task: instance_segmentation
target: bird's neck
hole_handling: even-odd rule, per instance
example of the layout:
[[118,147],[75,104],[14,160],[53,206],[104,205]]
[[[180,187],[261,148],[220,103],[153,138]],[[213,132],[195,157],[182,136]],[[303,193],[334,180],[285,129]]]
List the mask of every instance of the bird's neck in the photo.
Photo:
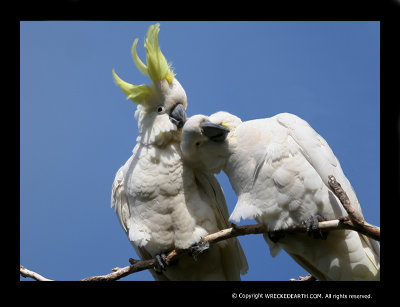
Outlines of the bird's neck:
[[251,163],[249,155],[242,155],[238,153],[234,153],[229,156],[228,160],[223,169],[224,172],[226,173],[235,192],[238,196],[243,193],[244,193],[250,189],[252,182],[252,177],[249,171],[249,163]]

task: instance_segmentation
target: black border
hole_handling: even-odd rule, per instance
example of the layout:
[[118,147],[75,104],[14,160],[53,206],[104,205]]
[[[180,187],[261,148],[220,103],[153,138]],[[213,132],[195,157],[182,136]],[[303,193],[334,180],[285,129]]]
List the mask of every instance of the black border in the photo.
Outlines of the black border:
[[[40,302],[50,294],[56,294],[64,302],[73,302],[77,303],[102,301],[106,299],[116,303],[122,299],[124,303],[141,304],[140,300],[144,299],[151,303],[174,304],[212,304],[216,303],[237,304],[324,303],[377,304],[386,299],[396,298],[395,290],[391,289],[391,278],[398,278],[392,268],[397,267],[392,256],[396,254],[396,240],[390,240],[392,223],[386,217],[399,203],[399,181],[400,177],[399,160],[399,136],[400,124],[399,111],[400,101],[399,96],[400,72],[399,61],[400,49],[396,46],[399,37],[400,1],[396,0],[356,1],[276,1],[254,4],[250,2],[229,3],[219,6],[215,2],[210,4],[203,2],[192,3],[166,2],[162,6],[158,2],[138,1],[112,1],[106,2],[87,0],[37,1],[10,2],[12,14],[6,16],[6,21],[11,17],[15,32],[10,32],[9,27],[3,28],[8,33],[13,33],[13,37],[6,41],[11,42],[12,47],[6,49],[12,51],[15,55],[19,54],[19,21],[31,20],[148,20],[152,21],[175,20],[271,20],[291,21],[306,20],[330,21],[351,20],[357,21],[364,20],[380,21],[381,27],[381,191],[383,243],[382,254],[382,280],[378,282],[205,282],[174,282],[168,283],[142,282],[96,283],[62,282],[46,283],[20,282],[17,262],[19,258],[19,222],[16,226],[17,231],[13,240],[18,246],[14,260],[14,290],[25,295],[16,298],[27,298]],[[291,293],[372,294],[372,300],[321,299],[232,299],[233,293],[249,294],[254,293]],[[12,71],[18,71],[15,66],[19,66],[19,56],[10,56],[16,59],[17,64],[12,66]],[[16,216],[19,221],[19,207],[12,203]],[[10,12],[10,7],[4,11]]]

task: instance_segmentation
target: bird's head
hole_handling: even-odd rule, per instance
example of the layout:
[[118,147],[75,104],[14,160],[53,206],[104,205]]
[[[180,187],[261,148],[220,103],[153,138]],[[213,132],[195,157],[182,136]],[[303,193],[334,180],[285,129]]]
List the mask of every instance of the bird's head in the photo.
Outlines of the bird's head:
[[158,36],[160,29],[159,24],[149,26],[144,44],[146,55],[146,65],[139,58],[136,50],[138,39],[134,40],[131,51],[134,63],[142,74],[149,77],[152,82],[150,85],[133,85],[122,80],[113,70],[113,74],[116,84],[121,88],[128,98],[138,105],[136,110],[135,117],[138,121],[139,134],[138,141],[145,144],[153,144],[162,145],[172,140],[180,140],[180,132],[179,132],[186,120],[187,96],[182,86],[175,77],[175,74],[162,53],[158,41]]
[[218,112],[208,117],[203,115],[194,115],[187,120],[183,128],[181,146],[182,151],[185,162],[194,168],[202,168],[214,173],[219,173],[224,166],[230,154],[230,149],[232,138],[234,138],[234,132],[236,128],[242,122],[239,118],[227,112]]

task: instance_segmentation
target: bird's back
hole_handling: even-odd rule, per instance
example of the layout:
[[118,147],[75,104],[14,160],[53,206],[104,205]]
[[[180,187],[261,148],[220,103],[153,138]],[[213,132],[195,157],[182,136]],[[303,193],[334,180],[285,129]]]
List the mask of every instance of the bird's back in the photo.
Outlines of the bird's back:
[[[284,229],[299,225],[309,217],[318,214],[328,219],[334,219],[347,214],[340,202],[327,185],[328,174],[333,174],[343,186],[356,208],[360,208],[356,195],[349,182],[344,175],[339,163],[326,141],[313,130],[307,123],[296,116],[286,113],[269,118],[244,122],[235,131],[235,156],[230,161],[236,171],[229,171],[236,176],[233,183],[237,185],[241,180],[246,182],[237,187],[239,201],[230,219],[253,218],[267,226],[270,231]],[[266,242],[270,245],[271,253],[274,257],[281,248],[285,249],[295,260],[321,280],[379,279],[379,246],[377,242],[353,231],[332,231],[326,240],[316,240],[304,234],[287,235],[274,244],[266,235]]]

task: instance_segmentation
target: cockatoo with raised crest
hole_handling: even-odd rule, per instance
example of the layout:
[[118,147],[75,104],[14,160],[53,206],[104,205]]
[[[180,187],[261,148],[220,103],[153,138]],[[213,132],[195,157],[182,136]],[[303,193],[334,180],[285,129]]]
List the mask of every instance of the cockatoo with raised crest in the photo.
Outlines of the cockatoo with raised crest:
[[[339,200],[330,189],[328,182],[328,175],[334,175],[347,194],[353,206],[361,213],[361,208],[351,184],[345,176],[338,160],[327,143],[307,122],[292,114],[284,113],[268,118],[243,122],[237,117],[226,112],[218,112],[208,117],[201,115],[192,116],[184,125],[181,145],[185,162],[194,168],[211,171],[217,174],[221,169],[226,173],[234,190],[238,196],[238,200],[229,220],[238,222],[242,219],[254,219],[267,228],[268,233],[264,237],[270,248],[270,253],[274,258],[282,248],[299,264],[319,280],[380,280],[380,247],[377,241],[371,239],[355,231],[345,230],[332,231],[327,234],[320,232],[317,227],[318,221],[335,219],[347,215]],[[322,240],[311,237],[305,233],[287,234],[279,231],[300,225],[305,222],[310,234],[320,234]]]
[[192,249],[197,252],[205,247],[199,244],[200,239],[207,235],[229,227],[227,207],[222,189],[213,174],[200,170],[194,170],[183,163],[180,145],[182,127],[186,119],[187,96],[161,51],[158,42],[159,24],[149,26],[144,45],[146,53],[146,65],[141,61],[136,52],[137,38],[132,45],[132,57],[140,72],[151,79],[151,85],[135,85],[125,82],[113,71],[115,82],[131,100],[137,104],[135,116],[138,122],[139,135],[131,157],[117,172],[112,187],[111,205],[115,210],[121,225],[141,259],[156,259],[157,266],[150,271],[156,280],[240,280],[240,275],[247,272],[247,261],[241,246],[236,238],[213,244],[197,258],[186,254],[182,255],[176,263],[166,267],[165,253],[174,249]]

